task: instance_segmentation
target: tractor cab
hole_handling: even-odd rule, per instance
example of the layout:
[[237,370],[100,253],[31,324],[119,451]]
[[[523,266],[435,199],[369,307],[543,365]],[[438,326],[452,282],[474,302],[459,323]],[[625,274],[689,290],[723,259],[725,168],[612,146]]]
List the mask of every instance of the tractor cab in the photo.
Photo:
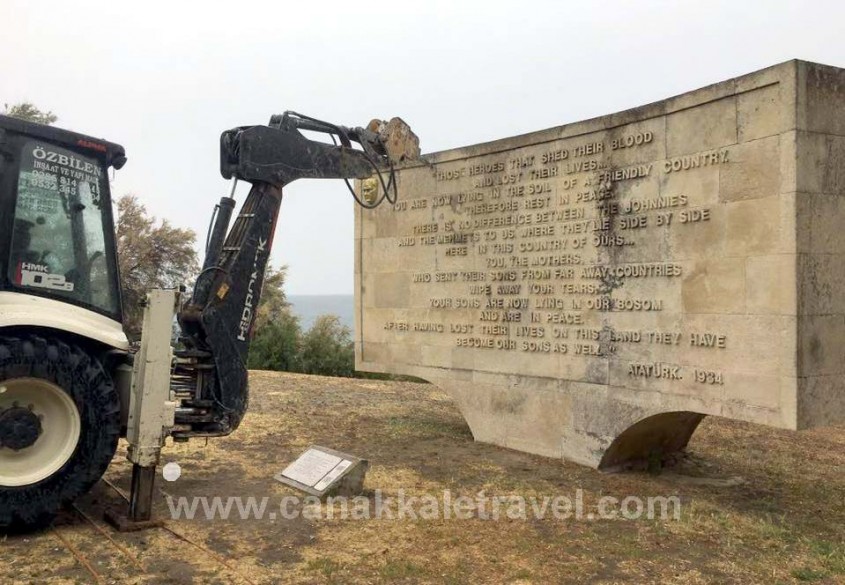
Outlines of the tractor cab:
[[0,115],[0,295],[15,293],[67,303],[121,322],[121,307],[112,208],[108,178],[108,168],[120,169],[126,160],[122,146],[67,131]]

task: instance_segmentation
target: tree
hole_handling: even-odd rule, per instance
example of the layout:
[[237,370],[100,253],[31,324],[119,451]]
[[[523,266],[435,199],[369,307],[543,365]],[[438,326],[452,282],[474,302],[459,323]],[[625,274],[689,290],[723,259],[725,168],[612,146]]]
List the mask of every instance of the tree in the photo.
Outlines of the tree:
[[50,111],[43,111],[30,102],[21,102],[13,105],[4,104],[4,114],[13,117],[29,121],[46,125],[51,125],[57,121],[58,117]]
[[286,278],[287,266],[282,266],[276,270],[268,266],[264,279],[261,298],[256,313],[254,328],[256,333],[267,324],[275,322],[290,315],[290,305],[287,301],[284,285]]
[[354,365],[354,347],[349,328],[341,324],[339,316],[334,315],[320,315],[309,331],[303,335],[300,350],[299,365],[303,373],[333,376],[353,377],[355,372]]
[[148,213],[144,205],[133,195],[125,195],[117,201],[118,218],[116,228],[117,250],[122,283],[125,328],[130,338],[136,338],[140,335],[143,313],[142,303],[148,291],[155,288],[172,288],[192,281],[198,269],[197,255],[194,249],[196,235],[194,230],[175,228],[166,220],[159,221]]

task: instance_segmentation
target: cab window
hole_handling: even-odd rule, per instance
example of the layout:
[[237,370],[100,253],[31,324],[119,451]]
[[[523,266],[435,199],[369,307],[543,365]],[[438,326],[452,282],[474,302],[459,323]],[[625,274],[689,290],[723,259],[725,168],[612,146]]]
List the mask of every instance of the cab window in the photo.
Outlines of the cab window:
[[14,285],[25,289],[38,290],[39,294],[53,296],[113,314],[118,313],[118,298],[112,253],[106,246],[111,239],[104,237],[108,219],[108,198],[101,195],[107,192],[107,176],[101,163],[95,159],[46,143],[31,141],[26,143],[21,151],[9,267],[9,276]]

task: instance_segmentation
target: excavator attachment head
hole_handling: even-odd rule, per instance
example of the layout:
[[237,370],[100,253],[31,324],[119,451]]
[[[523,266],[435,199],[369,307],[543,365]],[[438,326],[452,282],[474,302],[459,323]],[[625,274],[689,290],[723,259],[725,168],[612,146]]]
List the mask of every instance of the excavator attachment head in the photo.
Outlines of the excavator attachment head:
[[366,128],[377,135],[384,149],[386,156],[394,165],[406,162],[419,160],[420,156],[419,138],[401,118],[395,117],[388,121],[373,119]]

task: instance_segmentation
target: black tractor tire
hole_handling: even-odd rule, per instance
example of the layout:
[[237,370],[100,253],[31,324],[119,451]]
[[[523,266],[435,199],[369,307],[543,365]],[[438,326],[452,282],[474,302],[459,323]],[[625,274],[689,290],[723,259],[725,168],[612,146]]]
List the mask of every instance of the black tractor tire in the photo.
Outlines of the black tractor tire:
[[89,491],[102,476],[113,458],[116,450],[121,428],[119,397],[111,378],[95,355],[91,355],[76,345],[57,337],[21,336],[0,336],[0,383],[17,378],[39,378],[55,384],[71,397],[80,414],[80,435],[73,454],[56,472],[38,482],[21,486],[0,486],[0,533],[26,531],[42,528],[49,524],[62,507]]

